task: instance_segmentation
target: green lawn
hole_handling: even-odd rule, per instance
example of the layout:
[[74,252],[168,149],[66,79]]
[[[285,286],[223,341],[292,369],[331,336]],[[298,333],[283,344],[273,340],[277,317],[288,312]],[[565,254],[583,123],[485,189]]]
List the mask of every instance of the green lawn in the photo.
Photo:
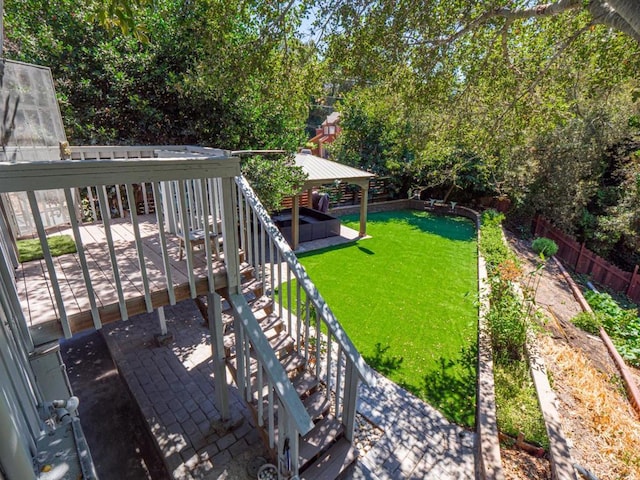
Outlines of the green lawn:
[[[16,241],[19,254],[19,262],[26,262],[44,258],[39,239],[28,239],[26,240],[20,240]],[[47,238],[47,242],[52,255],[53,257],[69,253],[76,253],[76,248],[75,243],[72,237],[68,235],[54,235]]]
[[[367,232],[373,238],[360,240],[354,243],[300,255],[300,260],[354,343],[371,366],[441,410],[448,418],[464,425],[474,425],[477,318],[477,251],[475,227],[471,221],[459,218],[440,217],[417,211],[401,211],[369,214]],[[342,222],[353,228],[358,229],[358,217],[343,217]]]

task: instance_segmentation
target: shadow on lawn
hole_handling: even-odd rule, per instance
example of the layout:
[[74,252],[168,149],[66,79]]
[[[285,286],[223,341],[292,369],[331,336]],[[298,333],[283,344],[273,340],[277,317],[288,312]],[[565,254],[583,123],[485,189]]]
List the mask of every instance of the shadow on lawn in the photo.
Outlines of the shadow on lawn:
[[[439,358],[437,368],[427,374],[422,385],[398,382],[399,386],[410,392],[436,408],[449,420],[461,426],[473,427],[475,422],[476,369],[477,361],[477,343],[461,348],[460,354],[454,359]],[[387,353],[391,345],[376,344],[374,353],[370,355],[362,355],[366,362],[378,372],[387,377],[400,369],[404,360],[402,356],[393,356]]]
[[374,354],[370,356],[364,355],[363,356],[368,365],[383,375],[386,376],[400,368],[404,358],[400,356],[392,356],[386,353],[390,347],[388,344],[384,346],[379,342],[375,344],[375,350]]
[[462,348],[458,357],[451,359],[439,358],[438,362],[439,368],[432,371],[424,377],[424,384],[418,395],[441,412],[450,420],[460,425],[472,427],[475,422],[475,405],[476,383],[477,357],[478,350],[476,342],[468,346]]

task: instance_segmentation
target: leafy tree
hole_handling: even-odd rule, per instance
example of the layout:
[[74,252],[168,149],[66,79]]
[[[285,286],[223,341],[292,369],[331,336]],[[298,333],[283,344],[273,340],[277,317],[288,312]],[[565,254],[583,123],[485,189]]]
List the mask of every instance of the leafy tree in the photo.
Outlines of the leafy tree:
[[244,160],[242,164],[242,173],[247,179],[267,210],[271,212],[279,210],[284,199],[299,193],[307,176],[301,168],[294,165],[293,158],[288,156],[268,157],[257,155]]

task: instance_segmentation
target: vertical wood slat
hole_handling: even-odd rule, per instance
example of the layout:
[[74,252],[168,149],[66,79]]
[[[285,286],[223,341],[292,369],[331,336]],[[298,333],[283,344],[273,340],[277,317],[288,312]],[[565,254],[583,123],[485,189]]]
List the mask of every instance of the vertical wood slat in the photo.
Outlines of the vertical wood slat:
[[178,185],[179,190],[178,195],[179,202],[178,205],[181,229],[181,233],[183,237],[183,244],[186,255],[187,267],[191,298],[196,298],[197,295],[196,290],[194,270],[194,261],[192,245],[190,239],[190,230],[188,217],[186,193],[186,185],[184,180],[179,180]]
[[[150,213],[149,206],[147,190],[147,186],[145,182],[144,181],[141,185],[143,198],[144,210],[144,214],[147,215]],[[135,198],[134,199],[134,207],[137,211],[137,204]],[[154,204],[155,202],[155,195],[154,197]]]
[[77,252],[80,263],[86,290],[90,305],[93,323],[96,329],[100,329],[102,326],[99,314],[97,307],[95,293],[92,282],[81,236],[78,222],[75,216],[71,214],[74,207],[74,201],[72,191],[69,189],[65,189],[65,195],[68,209]]
[[72,334],[69,323],[67,318],[63,300],[53,262],[42,220],[40,214],[39,209],[35,195],[35,191],[27,191],[27,196],[30,206],[32,215],[38,235],[49,275],[51,285],[53,289],[56,302],[63,331],[65,338],[70,338]]
[[259,274],[260,259],[259,236],[259,226],[258,217],[256,213],[249,208],[253,222],[253,248],[254,252],[255,272],[256,278]]
[[259,365],[257,373],[257,390],[258,394],[257,396],[258,412],[257,417],[258,415],[258,426],[263,427],[264,425],[264,404],[262,396],[263,388],[263,370],[262,365]]
[[278,284],[278,299],[279,309],[278,314],[281,319],[283,316],[283,295],[282,288],[283,284],[282,277],[282,262],[281,255],[279,250],[277,250],[276,253],[277,268],[278,274],[277,280]]
[[320,369],[321,357],[321,320],[320,313],[316,311],[315,339],[316,337],[315,354],[315,376],[320,379],[321,367]]
[[97,190],[105,236],[112,265],[112,271],[117,292],[120,311],[122,320],[128,320],[128,315],[120,276],[110,225],[110,218],[108,210],[108,205],[106,199],[106,188],[104,185],[96,188]]
[[237,211],[235,182],[233,178],[225,178],[220,180],[222,189],[223,224],[224,254],[225,263],[227,270],[228,289],[231,294],[240,293],[241,289],[240,282],[240,270],[237,239],[238,221],[236,217]]
[[342,419],[341,403],[343,390],[342,387],[342,372],[343,352],[341,348],[339,348],[337,358],[336,373],[335,396],[335,414],[336,418]]
[[274,396],[273,391],[274,389],[271,381],[268,381],[268,430],[269,444],[270,448],[274,448],[275,444],[275,433],[274,410]]
[[236,186],[237,197],[238,213],[238,219],[240,226],[240,249],[247,254],[246,229],[246,224],[244,220],[245,217],[244,212],[245,208],[245,204],[244,197],[239,187]]
[[291,270],[288,264],[286,264],[287,278],[287,318],[288,332],[291,336],[293,332],[292,327],[292,307],[293,309],[292,300],[291,274]]
[[[135,204],[134,190],[132,184],[125,184],[125,189],[129,203],[130,215],[130,219],[134,233],[135,242],[144,291],[145,305],[148,313],[152,313],[154,309],[151,301],[149,281],[147,271],[139,225],[137,211]],[[132,202],[134,203],[133,208],[132,207]]]
[[155,209],[158,227],[158,233],[160,241],[163,263],[167,288],[170,304],[175,306],[176,302],[175,293],[173,285],[170,260],[167,248],[164,220],[163,203],[166,200],[160,196],[160,184],[156,182],[152,182],[152,189],[155,201]]
[[[245,400],[250,403],[252,399],[251,374],[251,344],[249,338],[245,337],[244,347],[245,363],[245,381],[246,385],[245,392]],[[258,363],[258,368],[262,368],[262,365]]]
[[98,218],[95,203],[95,199],[93,195],[92,188],[91,186],[87,186],[87,191],[89,202],[91,209],[93,217],[92,221],[97,222]]
[[[215,291],[214,278],[213,263],[211,243],[210,235],[209,216],[207,215],[208,207],[208,203],[206,193],[206,179],[201,179],[199,183],[200,188],[199,189],[200,198],[202,205],[202,218],[204,234],[204,242],[207,264],[208,290],[211,294]],[[212,239],[217,243],[217,236]]]
[[118,207],[120,218],[124,218],[124,212],[122,200],[121,195],[120,185],[119,184],[115,185],[114,185]]
[[215,236],[216,234],[216,240],[214,243],[214,248],[215,254],[218,258],[220,257],[219,242],[218,240],[220,233],[218,226],[218,220],[219,216],[218,211],[219,200],[217,188],[217,182],[212,179],[208,179],[208,190],[210,211],[209,213],[212,219],[212,229]]
[[296,282],[296,321],[297,319],[296,326],[296,341],[295,345],[297,350],[300,351],[301,347],[302,336],[301,299],[301,287],[299,283],[300,282]]

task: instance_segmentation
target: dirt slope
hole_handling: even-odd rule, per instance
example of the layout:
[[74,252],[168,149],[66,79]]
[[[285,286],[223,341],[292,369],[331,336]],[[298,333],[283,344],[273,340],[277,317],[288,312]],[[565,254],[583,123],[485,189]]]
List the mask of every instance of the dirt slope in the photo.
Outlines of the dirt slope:
[[[522,282],[524,287],[535,289],[536,304],[546,316],[544,327],[538,338],[543,356],[552,381],[552,385],[558,397],[558,408],[562,420],[564,432],[571,445],[573,461],[590,471],[602,480],[623,478],[632,480],[640,478],[640,455],[634,445],[640,444],[640,422],[627,400],[614,364],[601,340],[574,327],[570,320],[581,310],[559,269],[551,261],[544,269],[538,281],[526,274]],[[536,268],[536,258],[529,248],[529,244],[508,235],[508,242],[521,259],[524,272],[533,272]],[[538,478],[511,466],[508,454],[504,462],[508,478]]]

